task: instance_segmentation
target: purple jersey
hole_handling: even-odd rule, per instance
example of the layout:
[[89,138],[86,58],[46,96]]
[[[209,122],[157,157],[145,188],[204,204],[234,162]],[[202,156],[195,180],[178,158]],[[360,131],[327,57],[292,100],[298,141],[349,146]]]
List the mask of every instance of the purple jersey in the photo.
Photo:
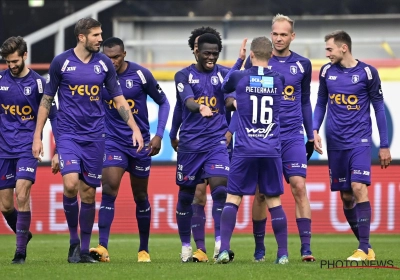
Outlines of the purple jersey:
[[372,131],[370,113],[370,103],[372,102],[376,113],[381,142],[381,147],[388,147],[386,121],[384,110],[384,105],[380,79],[377,70],[373,67],[358,60],[358,64],[352,68],[342,68],[340,65],[328,63],[321,68],[319,82],[318,98],[314,115],[314,130],[319,130],[321,125],[327,108],[326,128],[327,150],[340,150],[351,149],[360,146],[370,146]]
[[104,110],[102,94],[103,83],[113,98],[123,94],[118,82],[115,70],[110,59],[102,53],[93,53],[91,59],[88,63],[83,63],[75,54],[73,48],[55,57],[51,63],[47,82],[44,94],[54,97],[58,90],[59,109],[57,121],[58,130],[57,133],[60,140],[65,139],[77,139],[91,141],[102,141],[104,132]]
[[235,142],[234,147],[234,156],[241,157],[281,157],[280,130],[280,124],[279,117],[281,97],[284,87],[285,78],[281,74],[259,66],[255,66],[246,70],[233,72],[222,89],[226,92],[236,91],[237,109],[236,113],[237,117],[237,125]]
[[[175,83],[177,91],[177,102],[181,102],[182,112],[182,123],[179,134],[179,152],[205,152],[221,144],[226,142],[225,135],[227,128],[227,123],[225,113],[225,106],[224,95],[221,90],[221,85],[226,74],[228,73],[229,69],[217,64],[211,72],[199,72],[193,63],[192,65],[176,73],[175,78]],[[205,105],[211,108],[213,116],[208,118],[202,117],[200,113],[191,113],[185,104],[188,98],[194,98],[195,102]]]
[[[306,131],[307,139],[314,139],[312,128],[312,111],[310,99],[310,87],[312,72],[312,68],[310,60],[292,51],[290,55],[285,57],[272,56],[268,64],[270,69],[279,73],[285,77],[285,86],[282,96],[280,112],[280,127],[281,139],[284,140],[295,138],[299,138],[304,139],[304,133],[303,124]],[[251,62],[249,57],[246,62],[245,69],[251,67]]]
[[[36,126],[36,121],[39,105],[44,91],[45,79],[31,69],[25,77],[20,78],[13,77],[8,69],[0,72],[0,102],[1,106],[0,111],[0,158],[19,158],[28,156],[32,156],[32,146],[33,136]],[[49,118],[54,118],[57,111],[54,105],[49,113]]]
[[[147,103],[147,94],[160,106],[157,133],[162,139],[169,112],[169,104],[166,96],[149,70],[135,63],[128,62],[128,67],[124,72],[118,75],[123,94],[130,106],[133,115],[137,124],[141,131],[145,143],[149,142],[150,138]],[[106,139],[123,145],[132,146],[132,131],[127,124],[123,121],[115,107],[111,97],[105,89],[104,99],[105,117],[106,124],[105,129],[106,135]]]

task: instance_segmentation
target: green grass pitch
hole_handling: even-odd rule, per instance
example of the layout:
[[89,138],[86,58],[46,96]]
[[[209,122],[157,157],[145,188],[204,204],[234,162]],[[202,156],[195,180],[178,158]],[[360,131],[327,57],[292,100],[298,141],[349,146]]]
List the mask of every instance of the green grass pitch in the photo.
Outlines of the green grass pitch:
[[[154,279],[189,279],[193,280],[208,279],[277,279],[297,279],[400,279],[400,270],[390,269],[365,268],[361,269],[329,269],[325,266],[321,268],[322,261],[345,260],[357,246],[357,241],[353,235],[312,235],[312,246],[313,254],[318,260],[314,263],[302,263],[300,257],[300,241],[297,235],[289,235],[289,265],[277,265],[273,264],[276,255],[276,243],[274,238],[270,233],[266,236],[265,243],[267,248],[266,261],[262,263],[252,263],[254,244],[253,237],[249,235],[234,234],[231,245],[235,255],[235,262],[224,265],[217,265],[212,262],[213,244],[213,239],[211,235],[206,237],[208,253],[210,263],[180,263],[179,253],[181,248],[178,235],[150,235],[150,247],[151,263],[137,263],[138,235],[121,235],[115,234],[111,236],[109,246],[111,263],[83,264],[67,264],[67,258],[69,239],[67,235],[34,235],[28,247],[28,256],[25,265],[10,265],[15,249],[15,235],[1,235],[0,274],[0,280],[13,279],[97,279],[141,279],[145,280]],[[384,261],[392,261],[393,266],[400,267],[400,235],[372,235],[371,240],[377,256],[377,260]],[[93,235],[92,240],[92,247],[97,245],[98,235]]]

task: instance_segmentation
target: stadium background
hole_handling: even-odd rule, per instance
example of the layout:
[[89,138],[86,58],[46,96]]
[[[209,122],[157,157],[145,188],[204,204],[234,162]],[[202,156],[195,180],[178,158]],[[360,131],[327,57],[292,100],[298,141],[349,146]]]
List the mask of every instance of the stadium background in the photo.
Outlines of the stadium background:
[[[175,99],[173,76],[176,71],[192,63],[193,57],[186,43],[192,29],[201,26],[213,26],[222,33],[224,47],[219,63],[230,66],[236,58],[240,41],[244,37],[252,38],[261,35],[268,35],[270,23],[273,15],[279,12],[294,17],[297,36],[291,49],[311,59],[313,64],[312,103],[314,108],[318,86],[318,69],[327,61],[324,57],[323,34],[336,29],[346,29],[352,36],[354,43],[353,52],[356,57],[377,67],[381,76],[388,120],[392,156],[396,161],[386,171],[375,165],[372,171],[372,185],[369,189],[373,209],[371,231],[378,233],[400,233],[400,204],[399,200],[400,184],[400,131],[400,113],[397,109],[400,99],[398,92],[400,84],[400,32],[398,28],[400,21],[400,7],[395,0],[369,1],[359,3],[352,1],[328,2],[323,5],[314,5],[312,1],[303,1],[302,5],[296,5],[296,1],[286,1],[282,7],[275,1],[264,0],[242,1],[237,0],[223,1],[116,1],[44,1],[43,7],[30,7],[27,1],[0,0],[0,42],[13,35],[20,35],[28,38],[66,17],[72,18],[68,24],[54,33],[50,33],[30,46],[30,67],[45,75],[50,62],[61,46],[62,50],[74,47],[76,42],[73,35],[74,15],[85,9],[103,24],[103,38],[118,36],[124,40],[127,46],[128,60],[132,60],[150,68],[166,93],[171,104],[171,112],[164,137],[163,147],[159,155],[155,157],[150,179],[149,194],[152,207],[152,232],[163,233],[176,232],[175,209],[177,188],[175,184],[175,153],[170,146],[168,136]],[[307,187],[312,209],[314,233],[351,233],[342,212],[339,195],[329,192],[329,181],[326,157],[314,154],[308,168]],[[52,175],[48,162],[38,168],[37,179],[32,191],[32,232],[37,233],[68,233],[62,205],[62,182],[60,174]],[[112,228],[112,233],[136,233],[135,209],[127,175],[125,175],[117,202],[115,219]],[[251,197],[246,197],[238,215],[237,232],[251,232]],[[287,185],[286,192],[282,199],[289,220],[289,232],[296,234],[297,230],[294,219],[294,202]],[[54,146],[54,142],[50,127],[46,126],[44,133],[46,161],[50,159]],[[150,99],[148,105],[152,133],[156,132],[158,106]],[[376,164],[379,141],[376,126],[374,126],[372,159]],[[207,218],[206,230],[213,233],[211,214],[211,196],[206,208]],[[90,10],[101,2],[107,2],[108,8],[92,14]],[[2,217],[0,223],[0,234],[12,234]],[[98,189],[96,208],[99,208],[101,189]],[[0,69],[6,67],[1,60]]]

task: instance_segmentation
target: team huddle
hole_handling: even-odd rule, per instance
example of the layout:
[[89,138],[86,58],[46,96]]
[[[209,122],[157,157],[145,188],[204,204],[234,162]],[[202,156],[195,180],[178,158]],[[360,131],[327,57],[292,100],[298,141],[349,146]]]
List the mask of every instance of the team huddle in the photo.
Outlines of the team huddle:
[[[332,61],[322,67],[319,76],[318,98],[313,117],[310,99],[311,61],[290,50],[290,43],[295,39],[294,20],[279,14],[272,19],[271,40],[265,37],[253,38],[248,56],[246,49],[247,39],[243,40],[236,63],[230,69],[216,63],[223,46],[220,33],[210,26],[193,29],[188,41],[195,58],[194,63],[175,74],[176,100],[170,133],[171,144],[177,153],[176,183],[179,188],[175,215],[182,247],[180,257],[182,262],[209,262],[205,241],[205,209],[207,184],[211,190],[215,243],[212,256],[216,263],[229,263],[235,258],[230,243],[243,194],[254,196],[252,215],[255,246],[254,262],[264,261],[266,252],[264,242],[268,208],[277,245],[276,264],[289,263],[287,219],[279,197],[284,193],[283,178],[290,186],[295,204],[297,225],[301,242],[300,259],[305,262],[316,261],[311,250],[311,211],[306,189],[307,162],[314,150],[322,154],[322,142],[318,133],[326,114],[326,145],[332,191],[340,191],[345,216],[360,245],[347,260],[375,260],[375,254],[369,242],[371,217],[371,207],[368,197],[368,187],[371,183],[371,102],[374,108],[380,139],[379,157],[382,168],[387,168],[391,162],[383,97],[379,75],[375,68],[353,58],[351,51],[351,38],[345,31],[335,31],[325,36],[326,56]],[[61,172],[64,187],[63,200],[64,211],[70,234],[70,244],[67,261],[71,263],[109,262],[108,243],[115,210],[115,202],[123,175],[128,171],[135,203],[140,242],[137,262],[150,262],[149,245],[151,210],[147,189],[151,166],[151,157],[159,153],[170,107],[167,97],[149,70],[125,59],[124,41],[114,37],[102,40],[101,24],[93,18],[82,18],[73,29],[78,45],[53,58],[46,80],[25,65],[28,44],[20,37],[11,37],[2,44],[0,54],[9,67],[0,73],[0,169],[5,176],[0,182],[0,209],[7,223],[16,235],[17,244],[13,264],[25,264],[28,243],[33,236],[29,230],[31,221],[30,194],[38,163],[43,155],[42,133],[46,120],[50,119],[56,142],[56,149],[52,162],[52,173]],[[101,186],[102,190],[101,206],[98,214],[99,240],[97,248],[89,248],[95,216],[95,189]],[[157,133],[151,138],[146,100],[148,95],[159,105]],[[194,253],[191,244],[192,234],[196,245]],[[18,209],[14,209],[14,187]],[[57,93],[59,109],[53,100]]]

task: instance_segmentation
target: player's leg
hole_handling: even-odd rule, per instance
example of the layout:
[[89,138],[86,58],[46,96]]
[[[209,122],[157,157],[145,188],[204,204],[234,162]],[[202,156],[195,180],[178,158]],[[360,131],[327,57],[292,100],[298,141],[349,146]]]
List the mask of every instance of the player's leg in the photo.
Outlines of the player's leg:
[[282,159],[284,176],[287,183],[290,183],[291,191],[295,201],[295,206],[296,220],[301,242],[301,248],[300,252],[303,261],[307,262],[309,261],[313,262],[315,259],[312,254],[310,245],[311,237],[311,210],[306,188],[306,179],[307,163],[305,146],[303,139],[290,140],[282,141]]
[[0,181],[0,209],[7,223],[14,233],[16,233],[16,227],[18,215],[18,211],[14,208],[14,190],[16,182],[16,160],[12,159],[0,159],[0,170],[1,174],[6,174]]
[[181,255],[181,262],[185,263],[192,261],[192,248],[190,243],[191,239],[191,221],[193,214],[192,203],[194,198],[196,185],[203,181],[201,177],[205,154],[206,153],[183,153],[178,151],[177,160],[176,183],[179,186],[178,199],[176,207],[176,219],[180,238],[182,246]]
[[233,156],[232,158],[228,180],[227,192],[228,193],[225,205],[224,205],[221,217],[221,245],[220,252],[216,261],[216,263],[226,263],[233,260],[234,255],[230,248],[230,242],[235,226],[238,209],[243,195],[254,195],[256,191],[256,185],[257,183],[259,163],[257,159],[251,158],[240,158]]
[[102,173],[102,196],[100,208],[98,214],[99,239],[99,243],[97,247],[89,249],[89,252],[93,259],[102,262],[110,262],[108,247],[111,226],[114,218],[115,210],[115,202],[119,189],[121,180],[125,170],[124,168],[113,166],[103,168]]
[[278,158],[261,158],[262,162],[260,164],[263,168],[265,172],[260,172],[259,179],[259,192],[264,194],[266,197],[266,203],[271,216],[271,221],[272,227],[278,247],[277,256],[275,263],[278,264],[284,264],[288,263],[288,251],[287,247],[288,239],[288,232],[286,215],[282,207],[280,197],[284,192],[282,177],[282,161],[280,157]]
[[347,259],[352,260],[360,261],[365,260],[375,260],[375,254],[369,243],[370,234],[371,212],[371,207],[368,195],[368,190],[367,186],[369,186],[371,182],[370,175],[371,171],[370,156],[370,147],[358,147],[351,150],[349,175],[347,178],[351,177],[351,187],[356,203],[356,209],[359,244],[358,249],[352,256]]
[[18,213],[16,227],[16,237],[17,241],[16,244],[17,246],[14,258],[12,263],[17,264],[21,264],[25,262],[27,245],[31,236],[29,230],[31,222],[30,195],[31,188],[33,183],[35,182],[37,166],[38,163],[36,159],[32,157],[18,159],[16,163],[16,189],[15,187],[16,200],[18,208]]
[[147,155],[149,151],[143,150],[137,154],[137,150],[132,150],[129,159],[129,164],[127,170],[130,174],[131,187],[135,203],[136,203],[136,218],[138,226],[140,242],[138,253],[138,262],[151,262],[148,245],[149,240],[151,217],[151,206],[148,197],[148,182],[150,173],[151,161],[151,157]]
[[110,234],[110,229],[114,218],[115,210],[115,202],[120,186],[121,180],[125,171],[128,166],[128,157],[125,151],[129,149],[124,149],[116,145],[113,145],[114,142],[107,142],[105,146],[105,152],[103,157],[102,182],[102,196],[100,208],[98,213],[99,243],[96,248],[90,248],[89,252],[92,258],[101,262],[109,262],[110,260],[108,249],[108,245]]
[[227,196],[227,180],[229,173],[229,168],[230,164],[228,151],[225,145],[220,146],[208,152],[206,162],[204,166],[204,173],[202,178],[208,178],[208,182],[210,187],[212,200],[213,200],[212,213],[213,218],[214,222],[215,244],[214,257],[219,253],[220,241],[220,226],[221,216],[225,203]]
[[265,261],[265,246],[264,241],[266,229],[267,214],[266,211],[267,208],[265,196],[259,193],[259,189],[257,185],[257,190],[253,200],[252,209],[253,234],[255,242],[255,246],[254,261],[256,262]]
[[194,199],[192,204],[193,214],[192,218],[191,223],[193,238],[196,244],[197,249],[193,256],[193,260],[196,262],[209,261],[206,254],[205,237],[205,223],[206,219],[205,212],[205,206],[207,199],[207,195],[206,191],[207,183],[205,182],[197,185],[196,188]]
[[81,234],[81,246],[80,263],[92,263],[97,262],[90,254],[89,249],[91,236],[95,218],[95,204],[96,188],[101,186],[102,173],[105,147],[105,141],[92,142],[86,141],[80,141],[81,167],[82,172],[80,176],[79,192],[81,200],[81,206],[79,216],[79,223]]

